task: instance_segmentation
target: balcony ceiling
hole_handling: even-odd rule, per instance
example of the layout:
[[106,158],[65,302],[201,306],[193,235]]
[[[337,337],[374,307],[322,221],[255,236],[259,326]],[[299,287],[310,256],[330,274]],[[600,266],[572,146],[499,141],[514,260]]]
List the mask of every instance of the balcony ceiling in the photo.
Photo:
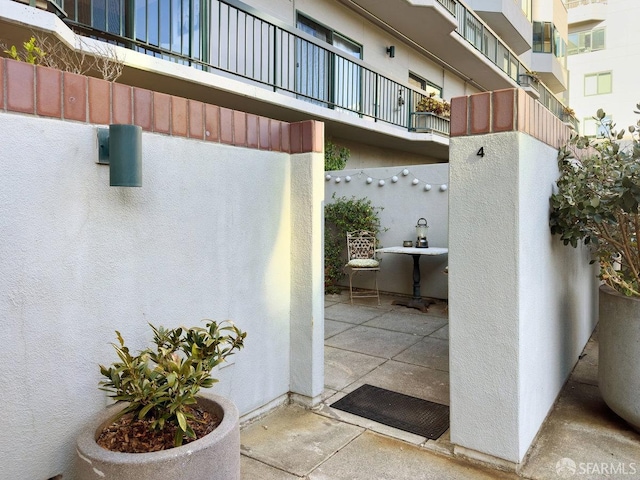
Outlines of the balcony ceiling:
[[517,87],[517,83],[510,78],[467,41],[455,31],[457,24],[455,17],[436,0],[384,0],[339,0],[343,3],[393,35],[406,38],[407,43],[413,42],[437,57],[436,61],[465,80],[482,89],[490,91],[500,89]]
[[520,55],[532,48],[532,38],[533,34],[532,24],[527,21],[522,23],[522,26],[519,30],[506,15],[502,12],[480,11],[476,10],[476,12],[489,26],[516,54]]
[[588,3],[590,4],[581,5],[568,9],[568,23],[570,27],[573,27],[590,23],[595,23],[603,21],[606,19],[607,11],[607,3]]
[[339,0],[343,3],[365,17],[381,19],[394,29],[406,35],[412,32],[428,32],[428,37],[433,41],[440,40],[455,30],[457,22],[454,16],[441,4],[436,0]]
[[521,8],[518,3],[511,0],[469,0],[467,3],[489,26],[514,52],[519,55],[531,49],[532,45],[532,25]]
[[567,90],[568,86],[568,71],[553,54],[545,53],[532,53],[532,69],[537,72],[538,75],[553,94],[558,94]]

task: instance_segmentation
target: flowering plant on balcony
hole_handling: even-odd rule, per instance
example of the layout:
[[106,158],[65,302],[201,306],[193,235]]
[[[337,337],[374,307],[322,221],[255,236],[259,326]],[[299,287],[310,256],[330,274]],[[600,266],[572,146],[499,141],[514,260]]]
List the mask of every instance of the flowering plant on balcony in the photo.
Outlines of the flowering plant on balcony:
[[624,295],[640,297],[640,246],[638,239],[640,232],[640,137],[638,129],[640,123],[627,129],[632,135],[631,141],[622,141],[626,130],[614,131],[615,125],[606,120],[606,114],[601,108],[595,117],[599,132],[605,137],[595,140],[582,136],[575,136],[558,151],[558,162],[560,176],[556,183],[557,191],[551,197],[551,213],[550,220],[551,232],[560,236],[565,245],[576,247],[580,243],[591,246],[595,261],[599,260],[601,280]]
[[450,104],[445,100],[439,98],[435,96],[435,92],[433,92],[428,95],[422,98],[415,108],[416,112],[429,112],[444,117],[450,117]]

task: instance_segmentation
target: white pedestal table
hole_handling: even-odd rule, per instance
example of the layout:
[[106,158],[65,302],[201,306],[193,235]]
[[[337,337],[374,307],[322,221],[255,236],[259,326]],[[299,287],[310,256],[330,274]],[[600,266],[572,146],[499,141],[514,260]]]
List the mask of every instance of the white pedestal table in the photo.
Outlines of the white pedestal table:
[[448,253],[448,248],[432,247],[424,248],[395,246],[377,249],[376,252],[383,253],[387,253],[411,255],[413,258],[413,295],[411,299],[407,301],[394,301],[393,304],[398,305],[403,305],[409,308],[415,308],[424,312],[428,311],[428,306],[434,302],[428,299],[422,299],[420,292],[420,281],[421,279],[419,262],[422,255],[434,256],[439,255],[443,255]]

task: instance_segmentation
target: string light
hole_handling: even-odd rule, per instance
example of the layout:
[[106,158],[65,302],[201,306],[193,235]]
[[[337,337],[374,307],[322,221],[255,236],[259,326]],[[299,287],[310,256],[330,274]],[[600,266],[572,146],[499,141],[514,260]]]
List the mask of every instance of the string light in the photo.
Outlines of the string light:
[[[414,186],[422,185],[425,192],[431,191],[433,187],[432,184],[413,175],[410,170],[405,168],[397,174],[384,178],[377,178],[369,175],[363,170],[354,175],[359,178],[366,177],[366,183],[371,184],[375,181],[380,188],[386,185],[387,181],[391,181],[394,184],[399,182],[401,176],[406,177],[412,175],[411,185]],[[328,172],[324,177],[328,181],[333,179],[335,183],[341,183],[343,178],[339,176],[334,176]],[[449,186],[445,183],[435,182],[440,192],[446,192]],[[348,175],[344,177],[344,180],[347,184],[353,180],[353,176]]]

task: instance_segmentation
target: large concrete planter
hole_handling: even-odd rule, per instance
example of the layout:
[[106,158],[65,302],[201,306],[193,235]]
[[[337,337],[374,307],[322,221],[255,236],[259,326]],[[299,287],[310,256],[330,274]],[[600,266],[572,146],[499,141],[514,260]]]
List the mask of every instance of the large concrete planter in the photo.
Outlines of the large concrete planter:
[[599,386],[603,398],[608,406],[635,429],[640,432],[640,299],[632,297],[627,297],[607,286],[600,286],[599,327],[598,335],[599,343],[599,364],[598,368]]
[[215,430],[205,437],[179,447],[157,452],[145,453],[127,453],[113,452],[98,446],[96,442],[97,432],[107,425],[122,406],[116,405],[108,408],[89,426],[78,436],[77,447],[76,472],[78,480],[101,480],[106,478],[112,480],[175,480],[181,478],[192,480],[240,480],[240,439],[238,410],[232,402],[220,396],[207,394],[199,397],[199,404],[210,412],[222,417],[222,422]]

